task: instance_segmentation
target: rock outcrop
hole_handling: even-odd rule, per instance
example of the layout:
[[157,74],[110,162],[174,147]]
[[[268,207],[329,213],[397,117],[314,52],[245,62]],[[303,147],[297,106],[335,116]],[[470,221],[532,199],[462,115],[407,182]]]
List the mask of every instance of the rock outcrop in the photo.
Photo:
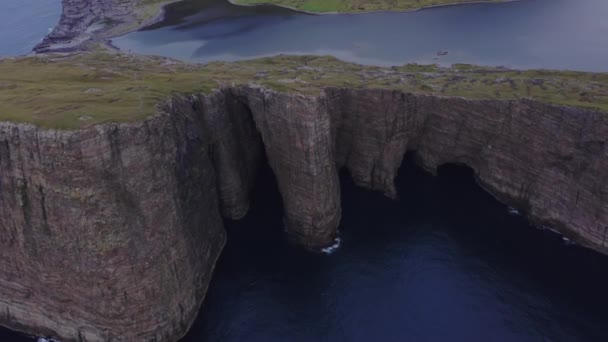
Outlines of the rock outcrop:
[[275,92],[259,86],[229,87],[209,95],[177,96],[159,106],[159,114],[141,122],[102,125],[75,131],[44,130],[30,125],[6,123],[0,125],[0,314],[3,325],[40,335],[53,335],[68,341],[176,341],[187,331],[201,305],[216,260],[226,239],[220,216],[237,219],[246,214],[257,169],[265,155],[275,175],[283,201],[286,231],[293,240],[313,250],[333,243],[340,218],[339,170],[346,167],[358,185],[396,197],[394,179],[406,151],[415,151],[420,165],[431,172],[446,163],[461,163],[472,167],[480,184],[499,199],[524,211],[537,223],[551,225],[585,245],[606,252],[608,222],[608,114],[598,111],[546,104],[531,100],[481,100],[413,94],[392,90],[325,88],[319,96]]
[[[62,14],[58,23],[54,28],[33,50],[38,53],[53,51],[67,51],[79,49],[84,42],[93,39],[106,39],[133,30],[150,23],[155,18],[142,17],[137,9],[141,6],[152,5],[155,3],[142,0],[62,0]],[[92,24],[99,25],[91,31]],[[157,1],[159,8],[163,1]],[[173,0],[167,0],[163,3],[168,3]]]
[[111,124],[78,131],[66,132],[39,129],[33,126],[4,123],[0,127],[0,264],[0,314],[3,325],[38,335],[52,335],[68,341],[172,341],[184,334],[196,315],[211,277],[212,269],[226,239],[218,207],[215,172],[206,152],[211,138],[202,134],[200,115],[193,115],[192,106],[176,108],[181,115],[160,115],[137,124]]

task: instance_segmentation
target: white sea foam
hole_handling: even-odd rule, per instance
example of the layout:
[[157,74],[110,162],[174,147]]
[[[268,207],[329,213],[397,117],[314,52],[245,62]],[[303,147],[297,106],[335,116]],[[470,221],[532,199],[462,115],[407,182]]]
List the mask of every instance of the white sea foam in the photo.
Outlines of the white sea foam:
[[547,230],[556,234],[561,235],[562,235],[558,230],[551,226],[545,225],[539,225],[538,228],[542,230]]
[[567,246],[575,245],[576,243],[572,240],[566,237],[562,237],[562,239],[563,243]]
[[37,342],[60,342],[60,341],[56,339],[50,338],[39,337],[37,340]]
[[508,207],[508,212],[509,214],[518,216],[521,215],[521,212],[515,208],[513,207]]
[[337,250],[340,247],[341,241],[340,237],[337,237],[333,245],[322,249],[321,251],[326,254],[331,254]]
[[559,235],[562,239],[563,244],[567,246],[571,246],[576,245],[576,242],[573,240],[566,237],[562,235],[562,233],[558,231],[558,230],[551,226],[545,225],[541,225],[537,227],[542,230],[547,230],[555,234]]

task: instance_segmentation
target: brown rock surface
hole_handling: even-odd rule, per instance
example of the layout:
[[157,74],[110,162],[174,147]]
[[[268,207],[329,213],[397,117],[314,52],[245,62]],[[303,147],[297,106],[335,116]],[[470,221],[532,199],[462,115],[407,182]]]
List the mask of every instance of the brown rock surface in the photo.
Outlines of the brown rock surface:
[[191,116],[191,110],[175,115],[161,115],[137,124],[106,125],[73,132],[62,132],[6,123],[0,125],[0,313],[3,325],[40,335],[52,335],[67,340],[98,341],[174,341],[185,332],[195,317],[211,277],[212,269],[225,241],[216,195],[214,170],[204,150],[208,145],[200,133],[198,118]]
[[608,114],[599,111],[546,104],[530,100],[471,100],[404,93],[396,90],[327,88],[318,96],[275,92],[258,86],[229,87],[212,94],[173,98],[161,107],[161,114],[139,123],[102,125],[75,131],[44,130],[28,125],[4,123],[0,125],[0,314],[4,325],[38,334],[51,334],[66,340],[109,341],[153,340],[174,342],[188,330],[202,301],[215,261],[225,241],[220,214],[235,219],[246,214],[256,171],[264,152],[275,174],[283,201],[286,230],[295,241],[311,249],[332,244],[340,218],[338,170],[345,166],[359,185],[397,197],[393,181],[406,151],[416,151],[420,165],[431,172],[445,163],[463,163],[473,168],[480,184],[502,201],[524,210],[536,223],[551,225],[586,245],[605,252],[608,217]]
[[528,216],[539,224],[546,224],[590,247],[606,252],[608,239],[608,115],[604,112],[546,104],[530,100],[473,100],[406,94],[399,91],[328,89],[326,93],[336,127],[336,159],[339,165],[345,165],[359,185],[382,191],[390,196],[396,195],[393,181],[405,151],[415,151],[421,166],[432,172],[445,163],[459,163],[467,165],[473,169],[480,185],[499,199],[526,212]]
[[261,133],[269,163],[276,177],[283,201],[285,226],[289,235],[294,241],[311,248],[323,247],[332,244],[336,236],[341,211],[339,181],[332,149],[331,118],[324,103],[320,97],[278,93],[260,88],[236,88],[236,93],[250,109],[253,115],[257,128]]

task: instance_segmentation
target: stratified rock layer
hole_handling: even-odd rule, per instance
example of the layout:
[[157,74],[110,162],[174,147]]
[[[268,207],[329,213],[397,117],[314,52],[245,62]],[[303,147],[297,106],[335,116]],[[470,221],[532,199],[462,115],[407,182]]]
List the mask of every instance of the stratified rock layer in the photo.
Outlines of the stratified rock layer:
[[416,151],[419,165],[432,172],[445,163],[461,163],[472,168],[480,185],[499,199],[524,211],[537,223],[551,225],[564,234],[576,238],[579,242],[605,252],[608,241],[608,116],[603,112],[546,104],[530,100],[473,100],[406,94],[396,91],[368,90],[327,89],[327,98],[336,126],[336,158],[338,165],[345,165],[359,185],[379,190],[390,196],[395,196],[394,178],[405,151]]
[[202,135],[200,115],[193,116],[192,107],[180,106],[183,99],[167,105],[180,115],[161,115],[137,124],[106,125],[73,132],[42,130],[32,126],[5,124],[0,125],[0,309],[3,325],[40,335],[53,335],[69,341],[175,341],[186,332],[196,315],[211,277],[213,266],[225,242],[225,234],[218,208],[215,171],[205,150],[211,145],[209,138]]
[[159,114],[142,122],[103,125],[76,131],[43,130],[33,126],[5,123],[0,125],[0,311],[3,325],[41,335],[52,335],[67,340],[106,341],[176,341],[188,330],[204,297],[214,264],[226,239],[220,216],[237,219],[246,215],[257,169],[265,154],[275,175],[283,201],[286,231],[293,240],[313,250],[333,243],[340,218],[339,169],[346,167],[357,184],[396,197],[394,179],[406,151],[415,151],[420,165],[431,172],[447,162],[470,165],[481,185],[501,200],[525,211],[533,221],[552,226],[592,248],[606,252],[608,217],[608,115],[597,111],[545,104],[530,100],[472,100],[411,94],[390,90],[326,88],[319,96],[281,93],[258,87],[229,87],[209,95],[178,96],[159,106]]

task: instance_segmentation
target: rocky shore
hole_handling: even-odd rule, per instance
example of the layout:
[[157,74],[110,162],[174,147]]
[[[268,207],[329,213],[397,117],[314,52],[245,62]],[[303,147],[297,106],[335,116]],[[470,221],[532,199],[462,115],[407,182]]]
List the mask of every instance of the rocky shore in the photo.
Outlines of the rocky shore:
[[153,23],[161,17],[163,12],[163,6],[179,0],[98,0],[94,1],[86,0],[62,0],[62,14],[59,22],[49,34],[33,50],[37,53],[86,50],[92,46],[101,43],[106,44],[110,38],[135,30]]
[[[35,53],[86,51],[94,47],[103,46],[113,48],[109,41],[113,38],[128,33],[152,24],[162,19],[165,5],[183,0],[62,0],[63,11],[59,22],[54,28],[34,49]],[[419,1],[407,0],[387,1],[383,0],[365,1],[350,1],[321,3],[313,1],[285,0],[225,0],[235,5],[246,6],[255,6],[265,4],[270,4],[309,14],[329,14],[382,11],[412,11],[426,8],[459,5],[480,2],[502,2],[514,0],[482,0],[478,1],[462,0],[429,0]]]

